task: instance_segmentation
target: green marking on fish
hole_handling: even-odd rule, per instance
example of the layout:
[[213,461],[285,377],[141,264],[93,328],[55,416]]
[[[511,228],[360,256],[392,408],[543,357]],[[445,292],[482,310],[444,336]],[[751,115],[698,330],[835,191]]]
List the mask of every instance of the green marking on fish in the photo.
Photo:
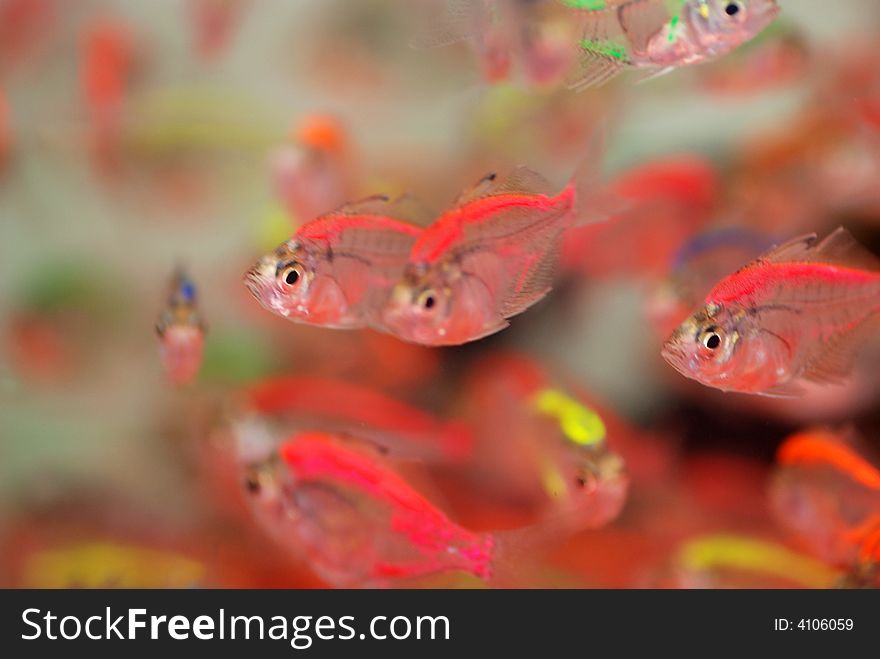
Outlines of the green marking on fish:
[[607,8],[607,2],[604,0],[559,0],[564,4],[573,8],[594,11],[603,10]]
[[669,43],[673,43],[676,38],[676,29],[680,21],[680,14],[675,14],[671,19],[669,24],[668,41]]
[[627,59],[627,53],[625,48],[612,42],[606,41],[600,41],[585,39],[580,42],[581,48],[622,61]]

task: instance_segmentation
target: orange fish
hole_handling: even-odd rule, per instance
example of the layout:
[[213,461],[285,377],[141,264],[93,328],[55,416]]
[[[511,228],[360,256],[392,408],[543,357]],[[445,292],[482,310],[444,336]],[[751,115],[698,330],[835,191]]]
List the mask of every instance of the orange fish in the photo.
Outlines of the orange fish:
[[385,328],[400,339],[425,345],[459,345],[497,332],[508,326],[508,318],[522,312],[543,298],[550,290],[555,276],[562,237],[566,229],[574,223],[578,193],[573,181],[556,195],[551,195],[548,181],[525,167],[520,167],[503,179],[490,174],[460,197],[452,208],[444,213],[422,232],[413,246],[403,275],[381,317]]
[[387,450],[396,457],[451,461],[457,462],[470,456],[475,439],[468,427],[460,423],[441,421],[426,412],[371,389],[342,381],[310,376],[289,376],[262,381],[248,388],[244,394],[247,408],[261,415],[285,419],[285,428],[317,429],[349,435],[366,439]]
[[419,211],[407,197],[390,203],[386,197],[370,197],[317,218],[301,227],[292,238],[258,261],[244,276],[245,285],[264,308],[293,321],[333,328],[358,328],[378,325],[378,314],[403,270],[407,257],[421,230],[417,225]]
[[354,187],[351,162],[353,158],[350,138],[341,122],[331,115],[317,114],[307,116],[300,121],[289,144],[282,145],[271,154],[270,171],[274,192],[288,213],[297,223],[301,224],[342,205],[351,197]]
[[802,395],[802,381],[839,382],[849,375],[860,347],[874,331],[880,310],[880,262],[860,246],[845,229],[839,228],[819,243],[814,234],[792,240],[770,251],[716,285],[706,298],[705,305],[684,322],[663,346],[662,356],[679,372],[706,385],[728,391],[781,396]]
[[277,458],[250,468],[245,484],[260,520],[286,547],[304,556],[311,567],[329,583],[340,586],[367,585],[387,585],[392,579],[417,577],[438,572],[459,570],[485,580],[491,576],[495,542],[491,535],[469,532],[453,522],[402,478],[381,454],[367,446],[320,432],[304,432],[293,436],[281,446]]
[[777,454],[778,471],[773,483],[771,501],[779,519],[786,526],[806,537],[817,551],[828,560],[850,564],[880,562],[880,469],[856,450],[850,437],[820,428],[791,435],[780,447]]
[[206,326],[198,310],[196,289],[193,283],[182,270],[178,270],[173,277],[166,307],[163,311],[156,326],[156,330],[160,340],[160,349],[162,361],[170,381],[178,386],[191,383],[198,373],[202,360]]

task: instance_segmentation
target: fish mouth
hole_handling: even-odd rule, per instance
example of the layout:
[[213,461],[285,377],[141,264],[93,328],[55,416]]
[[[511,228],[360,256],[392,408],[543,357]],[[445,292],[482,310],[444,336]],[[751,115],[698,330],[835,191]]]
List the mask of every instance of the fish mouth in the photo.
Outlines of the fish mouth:
[[683,373],[684,365],[688,362],[688,357],[684,350],[676,343],[670,339],[664,343],[661,349],[661,357],[674,368]]

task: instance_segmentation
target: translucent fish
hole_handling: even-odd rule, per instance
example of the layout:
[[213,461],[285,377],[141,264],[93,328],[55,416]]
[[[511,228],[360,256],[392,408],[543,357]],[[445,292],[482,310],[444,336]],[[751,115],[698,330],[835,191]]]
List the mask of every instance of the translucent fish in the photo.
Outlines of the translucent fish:
[[161,314],[155,328],[160,340],[160,352],[164,368],[170,381],[178,386],[188,384],[194,380],[201,366],[204,346],[204,337],[207,327],[198,309],[196,287],[183,270],[178,270],[173,277],[166,307]]
[[804,538],[818,555],[826,560],[858,571],[880,564],[880,473],[876,461],[869,459],[852,432],[835,432],[821,428],[808,430],[791,436],[781,445],[777,453],[777,469],[771,488],[772,508],[781,524]]
[[577,192],[573,182],[552,197],[549,182],[525,167],[519,167],[506,177],[486,176],[471,189],[461,195],[455,205],[425,229],[414,244],[402,276],[381,316],[383,327],[403,340],[426,345],[456,345],[476,340],[504,329],[509,324],[507,319],[522,312],[543,298],[551,288],[556,274],[562,237],[575,220]]
[[421,232],[418,222],[424,222],[422,212],[411,199],[404,197],[392,202],[388,198],[376,196],[364,199],[317,218],[299,228],[292,238],[259,260],[244,276],[246,286],[263,307],[276,314],[297,322],[333,328],[360,328],[379,324],[377,314],[384,306],[393,286],[402,274],[409,252]]
[[821,241],[812,235],[794,239],[772,250],[718,283],[707,296],[704,306],[687,319],[666,342],[662,352],[664,359],[685,376],[721,390],[776,396],[796,396],[802,393],[801,382],[837,383],[848,377],[862,346],[876,329],[880,307],[880,262],[857,243],[845,229],[839,228]]
[[573,27],[570,21],[565,20],[559,5],[551,0],[439,0],[431,5],[435,11],[425,22],[425,26],[410,42],[415,48],[436,48],[459,42],[468,42],[479,60],[483,78],[488,82],[493,83],[512,79],[518,66],[526,85],[541,87],[553,86],[563,81],[574,60],[576,52]]
[[666,272],[671,258],[682,243],[696,233],[710,217],[720,195],[720,177],[716,167],[704,157],[696,154],[681,153],[659,158],[626,170],[609,183],[610,192],[624,201],[624,207],[607,222],[575,227],[566,233],[563,245],[562,267],[566,271],[573,271],[591,277],[604,277],[616,275],[656,278]]
[[368,440],[395,457],[435,461],[459,462],[471,455],[475,438],[469,428],[461,423],[443,421],[424,411],[369,388],[339,380],[305,376],[290,376],[262,381],[248,388],[243,394],[244,409],[265,419],[272,419],[284,427],[286,435],[295,430],[311,429],[343,434]]
[[775,19],[779,11],[775,0],[611,0],[593,3],[571,2],[565,0],[566,4],[576,6],[580,25],[581,62],[578,73],[571,78],[570,86],[578,90],[602,84],[626,69],[643,70],[655,75],[683,66],[707,61],[728,53],[757,35]]
[[[477,365],[463,392],[463,400],[476,435],[481,441],[476,459],[483,487],[490,485],[500,497],[521,502],[521,507],[534,507],[543,520],[554,520],[555,529],[561,533],[601,527],[617,517],[626,499],[629,481],[622,457],[611,447],[608,427],[601,413],[548,374],[539,364],[525,356],[514,354],[492,355]],[[611,427],[618,432],[613,441],[622,439],[616,423]]]
[[383,455],[367,446],[324,433],[304,432],[292,437],[281,446],[277,456],[250,469],[245,483],[256,513],[266,528],[285,546],[304,557],[310,566],[328,583],[339,586],[382,586],[402,578],[412,578],[444,571],[462,571],[483,579],[491,578],[496,544],[492,536],[469,532],[453,522],[401,477]]

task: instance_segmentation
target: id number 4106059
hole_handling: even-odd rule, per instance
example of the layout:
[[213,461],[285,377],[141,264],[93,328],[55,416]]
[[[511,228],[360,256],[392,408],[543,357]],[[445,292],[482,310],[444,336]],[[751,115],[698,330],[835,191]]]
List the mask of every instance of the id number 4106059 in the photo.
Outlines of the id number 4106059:
[[793,630],[802,631],[851,631],[854,627],[854,621],[850,618],[806,618],[796,619],[776,618],[774,621],[774,631],[789,631]]

